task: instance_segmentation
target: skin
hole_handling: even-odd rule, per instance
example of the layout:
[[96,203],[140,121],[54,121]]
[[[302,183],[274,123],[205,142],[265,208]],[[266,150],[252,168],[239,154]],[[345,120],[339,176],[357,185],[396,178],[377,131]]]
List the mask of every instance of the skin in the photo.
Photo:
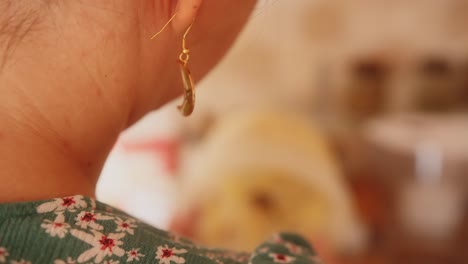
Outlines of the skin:
[[[0,25],[13,25],[12,21],[7,24],[6,19],[24,14],[26,19],[22,25],[16,28],[16,40],[8,29],[0,37],[0,53],[2,65],[0,79],[0,202],[26,201],[81,194],[93,197],[97,180],[105,160],[121,131],[130,126],[150,111],[156,110],[182,93],[180,74],[176,61],[181,50],[182,35],[195,18],[195,23],[188,37],[188,46],[191,50],[190,68],[197,82],[215,66],[232,44],[254,7],[256,0],[142,0],[136,1],[120,0],[98,1],[91,0],[71,1],[39,0],[25,4],[23,0],[14,0],[0,15]],[[148,39],[159,30],[176,11],[177,16],[167,29],[155,40]],[[15,39],[14,46],[6,53],[7,39]]]

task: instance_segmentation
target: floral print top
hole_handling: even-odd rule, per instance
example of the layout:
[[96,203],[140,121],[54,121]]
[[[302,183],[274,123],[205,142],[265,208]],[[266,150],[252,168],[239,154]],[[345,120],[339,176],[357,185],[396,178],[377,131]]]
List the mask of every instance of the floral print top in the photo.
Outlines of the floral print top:
[[19,264],[48,264],[96,263],[115,264],[131,263],[152,264],[239,264],[243,263],[256,264],[282,263],[305,264],[314,264],[319,263],[314,251],[306,241],[294,234],[279,234],[258,247],[252,254],[242,253],[235,253],[223,250],[203,248],[185,239],[164,231],[159,230],[135,219],[118,210],[89,198],[78,195],[44,201],[9,204],[0,204],[0,263]]

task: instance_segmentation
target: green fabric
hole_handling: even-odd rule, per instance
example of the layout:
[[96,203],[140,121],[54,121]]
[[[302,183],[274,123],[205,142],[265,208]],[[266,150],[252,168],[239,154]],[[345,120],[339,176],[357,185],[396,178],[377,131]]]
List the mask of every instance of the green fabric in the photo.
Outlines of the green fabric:
[[276,235],[270,240],[259,246],[252,254],[231,252],[222,250],[204,248],[196,245],[185,239],[164,231],[159,230],[140,221],[134,219],[125,213],[92,199],[78,195],[73,197],[60,198],[44,201],[10,204],[0,204],[0,263],[23,264],[36,264],[103,263],[114,264],[121,263],[194,264],[232,264],[247,263],[256,264],[279,263],[309,264],[319,263],[313,250],[305,240],[293,234],[282,234]]

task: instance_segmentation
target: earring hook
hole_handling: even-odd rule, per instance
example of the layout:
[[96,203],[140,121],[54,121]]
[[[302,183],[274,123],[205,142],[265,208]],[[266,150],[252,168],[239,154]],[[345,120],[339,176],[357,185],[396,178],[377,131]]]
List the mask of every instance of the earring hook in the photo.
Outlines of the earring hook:
[[152,40],[161,34],[169,25],[175,18],[177,15],[177,13],[175,13],[170,19],[163,27],[161,30],[151,37],[151,41]]
[[190,56],[190,54],[189,56],[190,51],[187,47],[186,42],[187,35],[188,35],[194,23],[194,20],[192,23],[186,31],[183,36],[182,45],[182,52],[179,57],[179,60],[185,64],[187,64],[189,60]]

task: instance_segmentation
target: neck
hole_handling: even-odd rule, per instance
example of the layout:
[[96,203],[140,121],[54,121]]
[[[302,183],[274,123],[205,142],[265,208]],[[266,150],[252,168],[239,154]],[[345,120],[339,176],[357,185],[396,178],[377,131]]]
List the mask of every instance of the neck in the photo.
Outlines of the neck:
[[[74,31],[72,25],[86,23],[86,21],[75,22],[70,19],[70,23],[63,26],[79,36],[80,45],[72,45],[76,40],[73,35],[52,34],[46,38],[48,43],[39,43],[40,39],[22,41],[12,52],[0,75],[0,202],[29,201],[78,194],[93,196],[97,180],[106,158],[121,131],[131,123],[130,119],[138,119],[133,116],[134,95],[129,87],[136,87],[134,72],[128,65],[132,65],[133,61],[124,55],[123,47],[108,44],[114,37],[111,31],[97,39],[96,32],[84,31]],[[65,24],[69,20],[62,19]],[[112,62],[105,58],[113,58]],[[101,48],[107,45],[111,47]]]
[[2,124],[2,130],[0,130],[0,144],[3,146],[0,149],[0,180],[2,183],[0,186],[0,203],[9,202],[38,200],[77,194],[81,194],[93,197],[97,177],[98,169],[103,161],[98,160],[91,163],[85,164],[74,158],[65,141],[53,143],[48,139],[41,136],[24,127],[18,127],[14,129],[3,130],[3,124],[8,124],[4,118],[0,121]]
[[[48,66],[32,67],[29,73],[30,78],[22,80],[13,75],[9,78],[4,76],[0,81],[0,182],[0,202],[6,202],[36,200],[78,194],[93,196],[96,183],[105,160],[120,132],[127,125],[129,113],[124,109],[129,109],[124,101],[113,101],[122,107],[122,111],[115,111],[115,105],[106,105],[107,101],[96,86],[83,75],[76,78],[76,88],[71,85],[64,89],[64,84],[69,82],[43,82],[34,77],[34,69],[40,69]],[[95,89],[83,89],[83,87],[93,88]],[[53,92],[56,96],[49,96]]]
[[[138,20],[143,18],[138,8],[131,9],[132,1],[121,1],[121,6],[116,6],[116,1],[104,1],[92,5],[82,4],[78,1],[69,3],[59,12],[49,11],[35,29],[27,28],[28,35],[14,41],[14,47],[10,47],[7,61],[0,68],[0,202],[27,201],[79,194],[94,196],[95,186],[106,158],[122,130],[135,122],[150,110],[156,109],[175,96],[175,80],[176,70],[166,67],[167,63],[160,58],[168,59],[173,56],[163,56],[154,50],[168,51],[172,40],[168,34],[166,40],[161,39],[149,50],[141,41],[149,41],[134,28]],[[171,52],[177,53],[175,47]]]

